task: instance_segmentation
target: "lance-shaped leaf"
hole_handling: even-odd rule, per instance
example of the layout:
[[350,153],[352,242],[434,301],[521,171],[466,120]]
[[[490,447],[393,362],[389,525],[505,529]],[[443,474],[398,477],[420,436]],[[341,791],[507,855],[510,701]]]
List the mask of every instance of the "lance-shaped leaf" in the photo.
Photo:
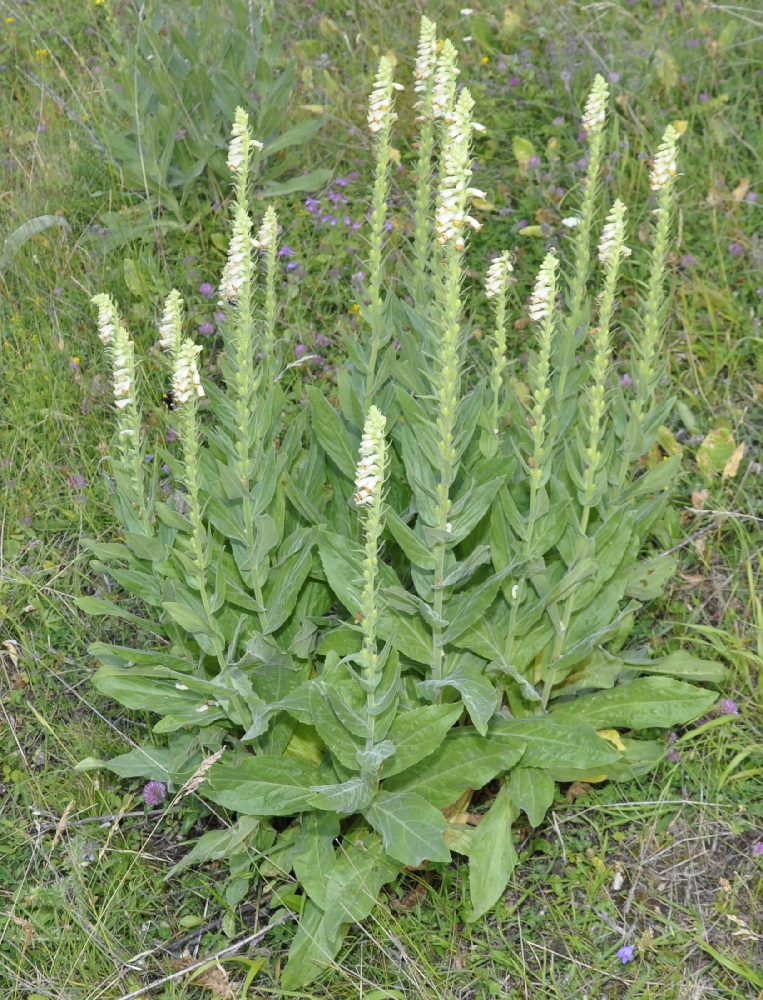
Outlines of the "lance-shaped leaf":
[[338,932],[341,926],[349,922],[357,923],[365,919],[375,906],[381,888],[396,877],[399,871],[399,865],[393,864],[385,854],[380,838],[366,829],[358,842],[349,844],[337,856],[335,865],[328,875],[328,885],[326,895],[325,918],[327,929],[330,934]]
[[356,752],[363,747],[354,739],[337,717],[328,699],[315,680],[309,686],[309,707],[312,723],[326,747],[336,758],[341,765],[354,773],[357,769]]
[[666,728],[687,723],[707,712],[718,698],[716,693],[668,677],[654,676],[636,680],[629,684],[612,689],[582,696],[554,707],[553,718],[566,720],[570,719],[583,720],[595,728],[618,727],[628,729],[640,729],[654,727]]
[[546,814],[553,801],[555,788],[555,783],[544,770],[538,768],[519,766],[512,770],[508,788],[510,798],[516,809],[524,811],[533,827],[539,826]]
[[339,820],[337,816],[326,813],[306,813],[302,818],[300,830],[292,855],[295,875],[310,898],[324,909],[329,876],[335,864],[336,859],[333,842],[339,835]]
[[[569,769],[576,775],[570,780],[577,780],[578,773],[583,770],[590,774],[606,771],[606,766],[620,759],[620,753],[607,741],[598,736],[591,724],[555,715],[520,720],[495,718],[491,721],[488,732],[490,740],[511,745],[527,745],[521,762],[523,766],[545,769],[553,767],[559,774]],[[558,775],[556,780],[566,780]]]
[[518,858],[513,842],[511,826],[515,813],[507,788],[503,786],[490,808],[478,825],[469,853],[469,881],[472,910],[467,919],[474,921],[490,910],[505,890]]
[[451,687],[458,691],[474,725],[478,732],[484,736],[487,731],[487,724],[497,709],[497,697],[495,689],[484,673],[485,661],[467,652],[460,652],[447,657],[450,662],[446,677],[441,680],[425,680],[417,683],[416,688],[424,697],[434,701],[439,690],[446,687]]
[[310,808],[310,800],[313,794],[312,787],[317,783],[319,776],[317,769],[298,759],[263,755],[244,754],[230,757],[215,764],[208,773],[205,796],[215,802],[228,808],[247,815],[272,816],[290,816]]
[[461,703],[454,705],[435,705],[418,707],[399,715],[391,725],[387,737],[395,748],[395,754],[386,761],[383,768],[383,774],[385,778],[404,771],[436,750],[463,711]]
[[366,777],[356,776],[343,783],[328,785],[315,785],[312,789],[313,795],[310,800],[310,804],[315,808],[343,814],[357,813],[367,807],[373,797],[375,786]]
[[307,393],[311,409],[312,427],[322,447],[344,475],[354,481],[356,471],[359,439],[356,434],[351,434],[338,412],[328,403],[323,392],[316,386],[308,386]]
[[348,924],[344,925],[329,934],[322,909],[313,900],[308,900],[300,919],[289,953],[288,960],[283,972],[281,980],[282,989],[288,991],[297,991],[307,983],[316,979],[332,965],[346,934]]
[[408,792],[390,794],[382,790],[363,814],[368,821],[381,836],[387,853],[400,864],[416,867],[424,861],[450,861],[450,852],[444,842],[442,834],[448,825],[442,813],[417,794]]

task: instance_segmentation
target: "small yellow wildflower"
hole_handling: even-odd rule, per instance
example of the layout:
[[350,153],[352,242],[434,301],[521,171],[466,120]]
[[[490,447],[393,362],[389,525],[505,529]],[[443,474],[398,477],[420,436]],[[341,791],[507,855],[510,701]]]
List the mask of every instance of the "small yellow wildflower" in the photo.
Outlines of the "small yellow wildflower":
[[490,61],[490,57],[486,55],[481,58],[481,64],[483,65],[487,65]]
[[5,23],[10,25],[14,23],[15,23],[15,17],[11,16],[7,16],[5,20]]
[[37,48],[35,52],[35,57],[37,61],[41,62],[49,56],[49,51],[44,48]]

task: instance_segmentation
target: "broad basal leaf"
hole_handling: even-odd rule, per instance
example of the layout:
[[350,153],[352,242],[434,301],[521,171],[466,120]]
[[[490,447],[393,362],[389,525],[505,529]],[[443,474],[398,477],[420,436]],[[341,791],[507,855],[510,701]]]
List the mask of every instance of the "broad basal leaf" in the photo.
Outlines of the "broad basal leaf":
[[338,854],[335,865],[328,875],[328,884],[326,893],[325,920],[328,934],[338,931],[343,924],[360,922],[370,914],[377,901],[381,888],[397,876],[400,867],[386,858],[379,836],[366,830],[359,842],[350,844]]
[[435,751],[463,711],[461,704],[423,706],[401,714],[395,719],[386,737],[395,746],[395,754],[384,762],[382,773],[384,778],[400,773]]
[[414,867],[426,860],[435,861],[450,861],[450,852],[443,840],[442,834],[448,824],[442,813],[417,794],[409,792],[391,793],[381,791],[374,802],[362,813],[382,837],[385,849],[391,857],[402,864]]
[[581,769],[589,773],[597,773],[606,769],[606,765],[620,760],[620,754],[611,744],[597,735],[592,725],[574,719],[555,715],[519,720],[496,718],[491,721],[488,732],[491,741],[513,745],[527,745],[521,760],[522,766],[546,769],[553,766],[560,773],[569,768],[577,774]]
[[544,770],[538,768],[519,766],[512,770],[508,787],[511,800],[516,808],[525,812],[532,827],[536,827],[540,825],[553,801],[555,788],[555,783]]
[[512,805],[508,790],[504,785],[500,790],[489,811],[480,821],[470,848],[469,861],[469,880],[472,909],[468,920],[474,921],[488,911],[497,901],[504,891],[518,859],[512,836]]
[[497,705],[497,695],[493,685],[484,674],[485,661],[468,652],[453,653],[448,659],[453,662],[443,680],[426,680],[417,683],[417,689],[426,697],[433,701],[437,691],[445,687],[451,687],[458,691],[476,729],[484,736],[487,731],[487,724],[495,712]]
[[292,856],[295,875],[309,897],[324,909],[329,875],[334,867],[336,860],[333,842],[339,835],[339,820],[337,816],[326,813],[306,813],[302,818],[300,831]]
[[369,805],[375,790],[375,785],[364,777],[356,776],[340,784],[322,785],[316,785],[312,787],[313,795],[310,800],[311,805],[315,808],[342,814],[352,814],[361,811]]
[[313,793],[311,789],[319,780],[318,770],[305,762],[294,758],[246,754],[224,759],[213,766],[208,773],[205,796],[215,802],[228,808],[247,815],[270,816],[290,816],[307,809]]
[[655,676],[639,679],[613,689],[583,696],[553,707],[553,717],[557,719],[585,721],[595,728],[618,727],[628,729],[639,729],[653,727],[668,728],[689,722],[707,712],[718,698],[717,693],[666,677]]

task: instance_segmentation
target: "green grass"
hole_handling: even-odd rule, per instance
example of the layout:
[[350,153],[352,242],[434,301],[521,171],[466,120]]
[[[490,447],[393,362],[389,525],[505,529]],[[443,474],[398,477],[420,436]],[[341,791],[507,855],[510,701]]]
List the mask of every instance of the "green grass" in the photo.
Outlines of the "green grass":
[[[495,51],[453,3],[438,5],[438,29],[461,49],[462,80],[473,88],[487,136],[477,148],[479,183],[492,205],[468,258],[476,286],[491,251],[507,246],[517,254],[517,316],[543,252],[543,237],[518,236],[520,220],[554,226],[574,202],[577,116],[594,71],[613,72],[618,141],[629,143],[612,162],[610,188],[635,205],[645,190],[645,162],[668,120],[688,122],[681,149],[680,234],[670,272],[675,294],[666,350],[681,405],[669,428],[685,456],[673,520],[655,549],[679,548],[680,572],[641,628],[656,646],[681,641],[727,662],[738,712],[678,736],[678,760],[632,784],[574,787],[538,831],[516,828],[522,863],[505,898],[485,921],[466,924],[465,870],[441,865],[405,876],[365,925],[350,935],[335,972],[305,995],[320,997],[700,997],[759,997],[763,988],[763,859],[752,852],[763,839],[763,631],[761,549],[763,402],[761,235],[763,113],[760,91],[760,15],[740,7],[609,5],[557,4],[552,15],[530,0],[507,8],[516,20]],[[119,711],[90,689],[87,646],[94,638],[131,639],[81,614],[71,599],[109,585],[89,572],[83,537],[108,537],[113,527],[98,467],[112,428],[107,381],[88,298],[104,289],[119,299],[146,357],[162,296],[173,282],[191,299],[191,318],[201,323],[210,312],[197,287],[218,274],[222,257],[212,238],[223,219],[206,209],[188,232],[159,241],[131,239],[119,246],[97,234],[106,214],[141,202],[110,174],[84,127],[107,128],[110,114],[95,66],[107,67],[108,18],[132,31],[130,12],[95,4],[73,7],[53,1],[33,7],[1,6],[0,61],[11,99],[2,152],[9,190],[0,201],[0,225],[7,236],[30,218],[61,212],[71,228],[51,228],[27,242],[0,275],[0,644],[0,997],[118,998],[175,972],[183,936],[190,954],[206,958],[269,921],[278,907],[255,893],[235,907],[225,903],[225,873],[214,865],[163,878],[194,837],[220,820],[192,797],[165,813],[144,814],[140,784],[72,770],[82,757],[113,755],[147,734],[151,717]],[[311,165],[361,173],[354,191],[366,191],[371,165],[363,124],[367,94],[380,53],[396,52],[400,79],[410,75],[417,15],[385,3],[326,3],[289,5],[289,37],[298,60],[296,103],[325,106],[331,119],[308,153]],[[315,226],[300,199],[279,205],[287,242],[307,271],[301,283],[290,277],[285,329],[312,350],[316,333],[327,333],[326,361],[339,362],[337,328],[353,321],[347,282],[359,265],[339,229]],[[247,995],[280,995],[277,975],[293,929],[289,922],[222,964],[231,980],[242,984],[262,958]],[[703,436],[725,426],[747,450],[735,476],[703,479],[695,461]],[[525,177],[510,154],[512,137],[529,138],[542,163]],[[145,995],[170,998],[200,996],[202,988],[184,975]],[[158,406],[158,364],[150,354],[144,370]],[[475,295],[474,352],[488,313]],[[636,947],[627,966],[615,954],[625,942]],[[362,219],[361,195],[350,192],[349,210]],[[412,152],[404,135],[399,142],[403,170]],[[299,377],[330,381],[317,365]],[[483,5],[500,19],[503,6]]]

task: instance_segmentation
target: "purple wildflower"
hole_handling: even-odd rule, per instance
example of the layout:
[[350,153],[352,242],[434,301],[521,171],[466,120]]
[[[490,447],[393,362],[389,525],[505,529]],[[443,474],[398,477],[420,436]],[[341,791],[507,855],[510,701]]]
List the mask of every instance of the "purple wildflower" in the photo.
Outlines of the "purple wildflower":
[[170,467],[167,463],[163,463],[161,468],[165,475],[167,475],[171,472]]
[[294,354],[297,359],[299,359],[307,353],[307,349],[306,345],[302,343],[298,343],[294,349]]
[[294,256],[294,252],[292,248],[287,245],[283,245],[278,251],[278,256],[287,256],[289,257]]
[[728,244],[728,251],[730,255],[735,256],[740,256],[744,252],[744,248],[742,244],[738,241],[733,241]]
[[80,360],[75,357],[71,357],[69,361],[69,368],[75,371],[80,371]]
[[200,284],[198,289],[201,296],[206,299],[212,299],[216,296],[216,291],[212,284],[205,281]]
[[205,321],[198,325],[198,333],[203,336],[210,336],[214,333],[216,328],[214,324],[208,321]]
[[174,428],[169,427],[167,431],[167,439],[168,443],[173,443],[178,440],[178,435]]
[[695,257],[690,253],[685,253],[680,259],[679,263],[682,268],[687,269],[696,265],[697,261]]
[[754,856],[763,856],[763,841],[759,841],[753,845],[752,852]]
[[635,949],[633,945],[625,945],[618,950],[616,954],[621,959],[623,964],[627,964],[632,959]]
[[40,123],[37,127],[37,133],[40,134],[47,132],[47,127],[44,123]]
[[631,386],[633,381],[631,376],[627,372],[621,376],[620,383],[623,388],[627,388]]
[[671,748],[667,751],[666,755],[666,759],[671,763],[680,763],[680,756],[677,751]]
[[564,116],[557,116],[552,120],[552,124],[557,127],[561,127],[561,126],[565,125],[566,120]]
[[326,335],[322,333],[317,333],[314,339],[315,345],[319,347],[324,347],[330,345],[330,339]]
[[739,715],[739,708],[735,701],[729,698],[725,698],[721,703],[719,709],[719,715]]
[[53,294],[58,297],[59,296],[63,293],[63,289],[61,287],[57,287],[53,289]]
[[214,314],[214,320],[218,323],[225,321],[226,317],[225,312],[221,310],[217,310]]
[[508,81],[508,86],[513,87],[518,87],[520,84],[520,79],[516,76],[512,76]]
[[166,796],[166,785],[156,780],[151,780],[145,786],[143,790],[143,797],[146,804],[151,807],[155,807],[160,805]]
[[286,271],[290,271],[298,267],[298,263],[295,261],[289,261],[286,266]]
[[699,96],[699,102],[702,104],[708,103],[710,99],[709,96],[706,92],[701,92]]
[[352,170],[347,176],[347,182],[351,182],[359,178],[360,174],[358,170]]
[[541,160],[540,162],[540,158],[536,155],[532,155],[528,161],[528,167],[531,169],[535,169],[540,166]]
[[83,475],[76,474],[69,477],[69,481],[71,485],[74,489],[81,490],[85,489],[87,486],[87,480]]
[[144,459],[146,463],[151,463],[154,459],[154,454],[148,453],[150,454],[146,454]]
[[175,141],[182,141],[186,139],[187,135],[187,129],[181,128],[176,131],[175,136]]
[[345,177],[339,177],[334,180],[334,185],[342,187],[347,186],[349,182]]

